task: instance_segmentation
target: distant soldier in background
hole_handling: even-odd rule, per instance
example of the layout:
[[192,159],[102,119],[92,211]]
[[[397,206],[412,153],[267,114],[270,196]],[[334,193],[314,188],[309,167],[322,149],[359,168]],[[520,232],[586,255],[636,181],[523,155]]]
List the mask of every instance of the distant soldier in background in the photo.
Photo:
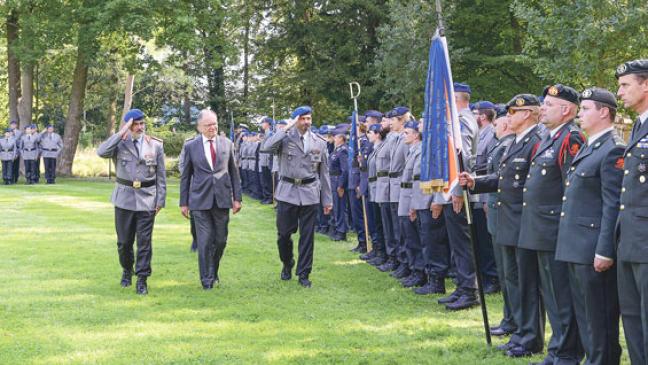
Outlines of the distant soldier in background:
[[2,162],[2,174],[4,185],[10,185],[14,183],[13,176],[13,168],[14,162],[18,155],[17,151],[16,140],[13,135],[11,128],[5,128],[4,138],[0,139],[0,159]]
[[62,140],[60,135],[54,132],[54,127],[51,125],[47,125],[46,129],[40,136],[40,142],[39,146],[45,165],[45,176],[47,184],[55,184],[57,159],[63,146]]
[[21,148],[21,155],[23,159],[25,167],[25,174],[26,184],[34,184],[38,183],[38,175],[37,175],[39,156],[39,135],[35,134],[36,126],[32,124],[24,128],[26,132],[22,135],[20,144]]
[[13,136],[16,142],[16,151],[17,155],[15,160],[13,162],[13,184],[17,183],[20,174],[19,170],[20,166],[21,140],[23,133],[18,127],[17,121],[11,120],[9,128],[12,129]]

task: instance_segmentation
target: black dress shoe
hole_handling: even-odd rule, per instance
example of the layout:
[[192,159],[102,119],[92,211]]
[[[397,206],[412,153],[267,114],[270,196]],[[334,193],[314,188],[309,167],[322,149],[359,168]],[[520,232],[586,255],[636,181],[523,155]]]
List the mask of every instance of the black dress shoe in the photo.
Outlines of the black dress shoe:
[[294,259],[293,261],[292,259],[289,265],[284,265],[281,272],[281,280],[288,281],[286,280],[291,280],[292,276],[292,269],[295,263]]
[[312,282],[307,278],[309,277],[300,277],[299,279],[299,283],[302,287],[309,288],[312,286]]
[[147,280],[146,277],[139,277],[136,283],[136,293],[140,295],[144,295],[148,294],[147,284]]
[[366,244],[365,245],[361,245],[358,250],[357,252],[361,254],[363,254],[367,253],[367,249]]
[[455,301],[446,305],[446,310],[456,311],[461,310],[468,309],[477,305],[479,305],[479,301],[475,295],[473,294],[464,293]]
[[456,290],[448,296],[447,297],[441,298],[438,300],[438,304],[447,304],[452,303],[459,299],[459,298],[461,295],[462,294],[458,291],[460,290]]
[[534,352],[528,350],[521,346],[518,345],[506,351],[506,355],[510,357],[529,357],[534,355]]
[[122,276],[121,280],[120,285],[125,288],[131,286],[132,284],[132,273],[129,271],[124,270]]
[[389,258],[386,262],[378,267],[378,271],[379,270],[382,272],[386,272],[396,270],[398,267],[398,263],[393,258]]
[[406,265],[402,264],[401,264],[389,275],[397,279],[403,279],[408,277],[412,274],[411,273],[409,269]]
[[373,250],[370,252],[362,254],[359,258],[362,260],[367,261],[368,261],[376,257],[376,252],[377,251]]
[[507,336],[513,333],[513,330],[505,329],[501,327],[497,326],[498,327],[493,327],[490,329],[490,333],[492,336],[496,336],[500,337]]
[[509,341],[509,342],[496,346],[496,348],[497,350],[505,352],[509,350],[518,346],[517,344]]
[[497,278],[489,278],[484,281],[483,288],[483,290],[485,294],[493,294],[498,293],[501,291],[501,287]]

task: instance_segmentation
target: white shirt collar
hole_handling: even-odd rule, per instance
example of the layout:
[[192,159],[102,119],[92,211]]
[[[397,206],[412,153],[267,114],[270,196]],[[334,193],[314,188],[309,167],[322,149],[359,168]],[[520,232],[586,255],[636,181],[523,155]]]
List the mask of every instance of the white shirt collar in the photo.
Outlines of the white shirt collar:
[[564,123],[557,127],[551,130],[550,131],[550,135],[552,139],[560,129],[564,126],[565,126],[566,123]]
[[534,128],[536,127],[536,124],[534,124],[519,134],[517,134],[515,138],[515,142],[518,143]]
[[640,121],[642,124],[648,120],[648,110],[645,110],[639,117]]
[[599,132],[592,135],[588,138],[587,143],[588,145],[592,145],[595,141],[610,131],[614,130],[614,127],[609,127]]
[[[208,142],[210,139],[204,135],[204,134],[202,135],[203,139],[203,143],[208,143]],[[216,142],[216,137],[218,136],[215,136],[211,138],[212,141]]]

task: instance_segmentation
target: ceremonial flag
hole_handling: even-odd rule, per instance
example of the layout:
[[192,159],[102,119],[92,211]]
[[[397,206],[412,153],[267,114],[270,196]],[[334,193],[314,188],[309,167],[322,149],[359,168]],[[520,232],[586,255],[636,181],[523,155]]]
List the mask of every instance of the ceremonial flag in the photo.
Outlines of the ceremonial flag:
[[354,160],[356,160],[356,156],[358,152],[358,147],[357,124],[357,112],[353,111],[351,120],[350,135],[349,139],[348,162],[349,172],[353,166]]
[[233,143],[235,138],[234,123],[233,114],[230,110],[230,125],[229,138]]
[[460,169],[458,151],[462,145],[459,119],[454,97],[453,82],[447,45],[445,37],[440,35],[438,28],[430,45],[429,56],[429,61],[425,91],[424,108],[423,114],[424,124],[421,169],[421,188],[426,195],[441,191],[448,193],[458,182],[458,176]]

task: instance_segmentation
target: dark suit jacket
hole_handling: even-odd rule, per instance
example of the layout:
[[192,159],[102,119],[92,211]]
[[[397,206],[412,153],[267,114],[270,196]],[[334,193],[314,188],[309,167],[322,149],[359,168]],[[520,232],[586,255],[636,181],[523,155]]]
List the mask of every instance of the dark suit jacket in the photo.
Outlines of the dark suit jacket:
[[205,155],[203,144],[204,139],[202,135],[186,143],[183,163],[184,167],[181,175],[180,186],[180,206],[189,206],[189,210],[210,210],[215,203],[218,208],[232,208],[232,200],[242,201],[240,176],[236,165],[233,144],[226,137],[216,136],[216,149],[217,159],[213,171],[210,166]]
[[475,186],[472,192],[477,193],[498,192],[497,213],[497,219],[496,244],[514,247],[518,246],[522,209],[523,191],[532,156],[542,137],[539,127],[535,126],[519,143],[511,144],[502,156],[498,172],[483,176],[477,177]]
[[568,179],[569,185],[565,187],[565,191],[556,250],[556,260],[581,264],[593,264],[594,258],[596,254],[611,258],[616,259],[614,235],[614,231],[619,210],[619,202],[623,172],[623,153],[626,146],[613,130],[596,140],[593,144],[583,148],[574,159],[568,173]]

